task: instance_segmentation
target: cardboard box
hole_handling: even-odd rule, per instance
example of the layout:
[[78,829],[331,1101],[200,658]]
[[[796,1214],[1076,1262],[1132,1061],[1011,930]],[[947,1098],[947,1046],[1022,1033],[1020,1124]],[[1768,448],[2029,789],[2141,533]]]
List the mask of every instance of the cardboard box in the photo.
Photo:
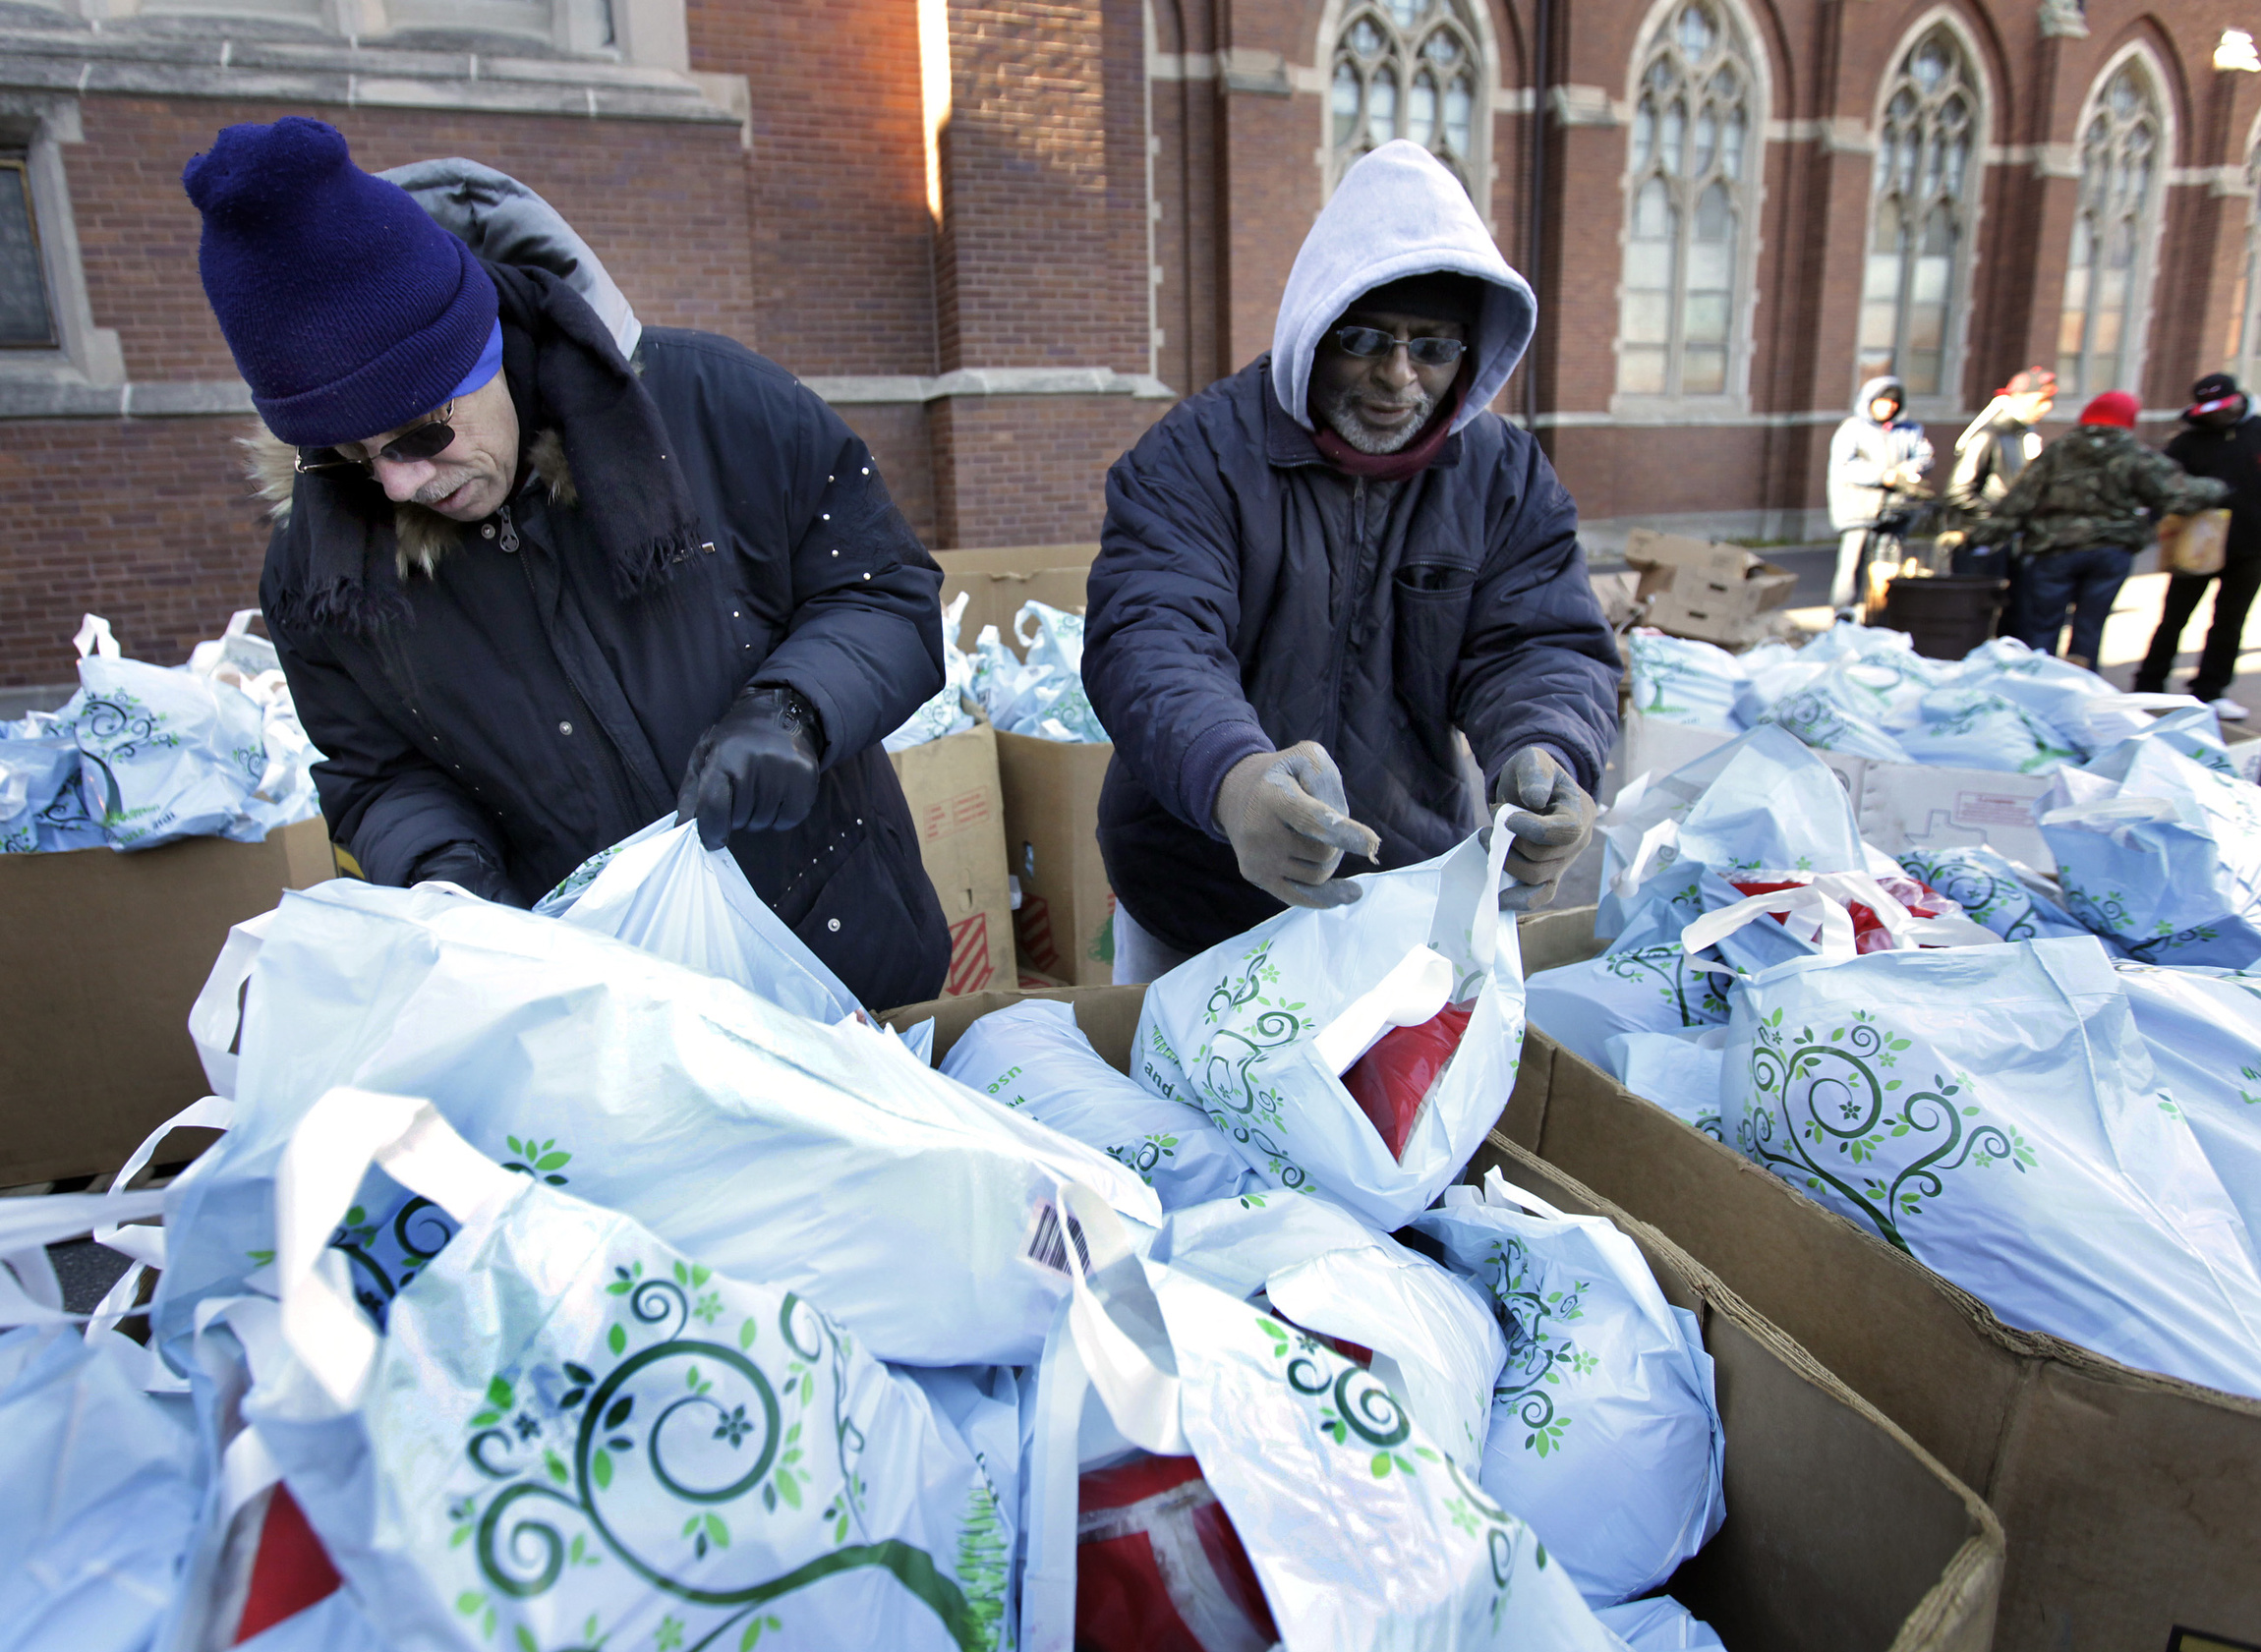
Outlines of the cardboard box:
[[[1888,851],[1985,844],[2039,871],[2054,873],[2055,857],[2034,820],[2034,804],[2052,787],[2054,777],[1924,765],[1894,764],[1816,749],[1814,754],[1834,770],[1845,785],[1865,839]],[[1663,775],[1732,740],[1735,736],[1648,717],[1636,710],[1625,714],[1615,765],[1620,787],[1644,771]]]
[[973,728],[889,756],[917,828],[922,862],[939,898],[953,940],[945,994],[956,995],[1011,984],[1016,980],[1002,794],[995,732],[985,720]]
[[[2000,1652],[2089,1652],[2249,1645],[2261,1639],[2261,1402],[2124,1367],[2058,1339],[2009,1330],[1971,1295],[1536,1033],[1530,1034],[1502,1132],[1667,1234],[1939,1458],[1948,1472],[1985,1493],[2007,1534],[2008,1557],[1995,1644]],[[1519,929],[1528,972],[1575,961],[1595,951],[1592,907],[1525,919]]]
[[1022,965],[1075,986],[1105,985],[1112,981],[1114,900],[1095,835],[1099,793],[1114,749],[1111,744],[1067,743],[1000,732],[996,738],[1004,804],[1008,868],[1020,883],[1020,903],[1015,915],[1016,954]]
[[[1734,1652],[1982,1652],[1989,1644],[2003,1566],[2000,1527],[1973,1493],[1672,1242],[1497,1133],[1469,1168],[1471,1181],[1496,1164],[1508,1178],[1576,1213],[1603,1216],[1635,1238],[1670,1301],[1697,1314],[1715,1364],[1716,1391],[1725,1427],[1726,1523],[1709,1547],[1675,1573],[1669,1591],[1714,1626]],[[1110,987],[1030,995],[1068,1000],[1099,1054],[1127,1071],[1144,988]],[[1024,995],[1000,993],[908,1006],[885,1017],[900,1028],[934,1016],[938,1059],[973,1019]]]
[[983,625],[996,624],[1003,641],[1024,655],[1013,633],[1014,621],[1023,603],[1034,598],[1055,607],[1080,612],[1084,609],[1087,572],[1100,547],[1084,544],[942,551],[934,554],[945,575],[940,600],[946,605],[963,591],[969,598],[960,623],[959,647],[971,653]]
[[[114,1171],[148,1131],[209,1089],[186,1026],[189,1011],[233,925],[271,909],[285,889],[308,887],[336,875],[323,825],[319,819],[278,829],[260,845],[201,837],[126,854],[103,848],[0,858],[0,1187]],[[210,1139],[201,1132],[173,1144],[200,1147]]]
[[1788,600],[1798,582],[1794,573],[1768,562],[1741,546],[1638,529],[1629,534],[1625,554],[1627,564],[1642,575],[1637,597],[1649,603],[1645,622],[1673,635],[1728,645],[1749,645],[1768,634],[1766,615]]

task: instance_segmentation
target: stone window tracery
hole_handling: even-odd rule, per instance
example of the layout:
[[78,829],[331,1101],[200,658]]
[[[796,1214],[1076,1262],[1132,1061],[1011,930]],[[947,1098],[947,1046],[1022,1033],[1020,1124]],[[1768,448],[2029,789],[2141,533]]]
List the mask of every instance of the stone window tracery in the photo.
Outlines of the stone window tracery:
[[1710,0],[1690,0],[1669,13],[1647,46],[1632,118],[1629,143],[1628,209],[1618,336],[1618,390],[1629,395],[1699,398],[1727,395],[1734,386],[1763,118],[1750,54],[1730,14]]
[[1477,194],[1487,128],[1486,87],[1495,77],[1462,0],[1369,0],[1349,9],[1334,43],[1328,107],[1330,189],[1352,163],[1379,144],[1401,138],[1422,144]]
[[2151,254],[2166,157],[2163,120],[2157,87],[2143,58],[2133,55],[2120,64],[2098,98],[2080,139],[2080,188],[2060,314],[2057,370],[2063,397],[2087,397],[2112,388],[2131,389],[2148,309]]
[[1932,28],[1899,62],[1886,90],[1875,168],[1869,250],[1866,260],[1856,381],[1891,372],[1904,379],[1911,398],[1956,394],[1971,228],[1984,171],[1978,154],[1986,128],[1978,80],[1955,33],[1942,25]]

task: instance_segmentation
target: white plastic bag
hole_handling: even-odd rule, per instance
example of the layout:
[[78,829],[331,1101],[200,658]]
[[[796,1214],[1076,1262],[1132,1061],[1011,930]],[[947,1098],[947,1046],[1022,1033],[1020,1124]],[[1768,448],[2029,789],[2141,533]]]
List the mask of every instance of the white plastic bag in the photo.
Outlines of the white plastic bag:
[[51,738],[0,738],[0,853],[51,852],[102,846],[107,839],[87,812],[81,780],[81,756],[75,740]]
[[201,1496],[194,1436],[174,1407],[142,1392],[143,1349],[113,1331],[47,1325],[0,1334],[0,1644],[15,1652],[143,1652],[172,1597]]
[[1749,679],[1742,659],[1711,644],[1672,637],[1647,627],[1634,629],[1627,637],[1626,651],[1633,706],[1647,718],[1730,733],[1740,733],[1745,725],[1735,712],[1736,698]]
[[1004,642],[993,626],[985,626],[976,642],[970,690],[999,731],[1067,742],[1105,743],[1109,738],[1092,709],[1079,676],[1084,617],[1031,599],[1015,615],[1015,636],[1028,655],[1024,663]]
[[[1186,1077],[1188,1094],[1229,1136],[1246,1163],[1276,1188],[1323,1192],[1385,1232],[1401,1225],[1456,1176],[1500,1114],[1521,1054],[1523,986],[1514,927],[1500,921],[1496,893],[1510,836],[1496,821],[1487,850],[1482,834],[1416,867],[1362,876],[1361,899],[1329,910],[1292,909],[1185,962],[1150,985],[1144,999],[1137,1042]],[[1342,1075],[1393,1028],[1424,1026],[1454,1005],[1469,1013],[1455,1053],[1428,1090],[1398,1155],[1345,1086]]]
[[1322,1199],[1294,1199],[1273,1194],[1228,1199],[1172,1213],[1153,1241],[1148,1255],[1245,1299],[1263,1292],[1268,1308],[1300,1328],[1371,1351],[1370,1372],[1387,1386],[1428,1437],[1465,1464],[1481,1460],[1489,1418],[1488,1398],[1508,1351],[1482,1294],[1428,1259],[1365,1227],[1357,1218]]
[[2261,787],[2211,770],[2158,738],[2125,740],[2079,769],[2063,769],[2036,808],[2037,822],[2055,856],[2065,905],[2074,917],[2142,962],[2245,966],[2261,958]]
[[2115,968],[2163,1087],[2186,1120],[2254,1240],[2261,1243],[2261,978],[2193,967],[2160,967],[2120,960]]
[[[852,1021],[826,1026],[606,936],[430,885],[402,891],[342,880],[288,894],[258,935],[238,927],[198,1007],[199,1043],[208,1051],[235,1043],[230,1005],[249,980],[232,1089],[237,1121],[168,1191],[168,1254],[154,1323],[177,1362],[201,1300],[234,1294],[274,1246],[270,1188],[282,1147],[313,1099],[340,1083],[425,1096],[484,1154],[623,1213],[712,1267],[803,1291],[883,1358],[924,1364],[1027,1363],[1038,1351],[1063,1289],[1057,1276],[1019,1260],[1055,1180],[1073,1177],[1149,1225],[1161,1217],[1151,1189],[1116,1161],[970,1094],[915,1058],[898,1039]],[[448,1223],[378,1175],[336,1239],[361,1290],[379,1309],[445,1240]]]
[[[341,1089],[312,1107],[293,1133],[276,1180],[281,1358],[261,1367],[242,1408],[374,1625],[396,1648],[751,1643],[822,1650],[852,1645],[973,1651],[1010,1645],[1009,1591],[1017,1498],[985,1470],[960,1432],[914,1382],[890,1372],[815,1303],[783,1286],[737,1280],[684,1257],[634,1222],[504,1169],[472,1150],[425,1102]],[[374,1163],[462,1225],[453,1239],[394,1300],[381,1333],[362,1314],[329,1237]]]
[[1695,1618],[1685,1606],[1668,1596],[1656,1596],[1597,1610],[1595,1617],[1627,1645],[1628,1652],[1726,1652],[1724,1644],[1709,1624]]
[[1728,1142],[1798,1188],[1969,1290],[2011,1326],[2058,1336],[2124,1363],[2249,1396],[2261,1396],[2261,1279],[2246,1226],[2180,1111],[2164,1097],[2111,962],[2093,937],[1792,961],[1743,983],[1736,994],[1724,1079],[1722,1126]]
[[1493,1395],[1493,1422],[1479,1476],[1485,1493],[1532,1524],[1591,1603],[1612,1604],[1659,1587],[1719,1529],[1725,1514],[1722,1479],[1724,1433],[1713,1396],[1713,1371],[1695,1316],[1668,1303],[1635,1243],[1606,1219],[1570,1216],[1507,1181],[1494,1168],[1479,1190],[1464,1185],[1447,1189],[1442,1207],[1420,1216],[1413,1225],[1443,1244],[1447,1263],[1487,1289],[1508,1337],[1508,1358]]
[[943,649],[946,680],[944,686],[881,742],[886,752],[899,752],[972,728],[974,719],[965,707],[965,697],[973,678],[973,660],[958,645],[960,625],[970,593],[962,592],[942,608]]
[[704,850],[694,823],[676,825],[669,815],[588,861],[535,907],[536,911],[601,934],[613,936],[687,968],[733,982],[779,1006],[829,1024],[852,1016],[860,1006],[851,992],[762,900],[728,849]]
[[2048,773],[2082,757],[2082,750],[2064,742],[2047,722],[2014,702],[1981,687],[1950,686],[1929,690],[1916,705],[1915,714],[1896,723],[1893,731],[1909,759],[1917,763],[2017,773]]
[[1163,1455],[1191,1455],[1242,1538],[1286,1652],[1337,1652],[1346,1647],[1548,1648],[1550,1652],[1604,1652],[1611,1643],[1544,1545],[1429,1440],[1382,1382],[1320,1342],[1179,1268],[1139,1260],[1114,1214],[1078,1187],[1063,1190],[1075,1241],[1058,1252],[1075,1280],[1074,1296],[1044,1355],[1031,1444],[1031,1516],[1022,1645],[1026,1652],[1064,1652],[1073,1642],[1076,1473],[1131,1447]]
[[1715,1140],[1720,1139],[1720,1097],[1726,1032],[1723,1024],[1696,1031],[1617,1033],[1606,1040],[1604,1065],[1628,1090],[1660,1107]]
[[1072,1004],[1033,997],[977,1018],[962,1032],[939,1067],[946,1076],[1119,1161],[1153,1187],[1164,1211],[1234,1195],[1256,1179],[1219,1128],[1198,1109],[1152,1093],[1100,1058],[1076,1024]]
[[2042,878],[1984,844],[1912,850],[1898,856],[1900,866],[1911,877],[1959,904],[1965,915],[2010,941],[2089,933],[2055,901]]
[[192,835],[222,835],[242,841],[261,841],[268,827],[251,817],[248,807],[266,768],[260,708],[247,697],[195,675],[124,658],[106,621],[89,614],[79,635],[81,689],[60,712],[81,749],[87,806],[115,849],[143,848]]

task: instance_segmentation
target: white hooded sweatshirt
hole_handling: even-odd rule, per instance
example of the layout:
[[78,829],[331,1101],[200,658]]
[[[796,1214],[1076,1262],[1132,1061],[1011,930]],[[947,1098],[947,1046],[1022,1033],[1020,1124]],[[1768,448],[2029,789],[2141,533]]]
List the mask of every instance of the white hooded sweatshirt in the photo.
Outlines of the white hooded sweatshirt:
[[1306,401],[1316,346],[1327,330],[1362,293],[1409,276],[1449,270],[1485,282],[1485,301],[1471,341],[1476,363],[1470,389],[1450,427],[1456,432],[1482,412],[1501,389],[1529,346],[1536,324],[1536,300],[1530,285],[1502,257],[1462,185],[1431,153],[1410,141],[1397,139],[1373,150],[1350,168],[1304,241],[1290,273],[1278,311],[1271,359],[1272,386],[1282,408],[1307,430],[1313,427]]

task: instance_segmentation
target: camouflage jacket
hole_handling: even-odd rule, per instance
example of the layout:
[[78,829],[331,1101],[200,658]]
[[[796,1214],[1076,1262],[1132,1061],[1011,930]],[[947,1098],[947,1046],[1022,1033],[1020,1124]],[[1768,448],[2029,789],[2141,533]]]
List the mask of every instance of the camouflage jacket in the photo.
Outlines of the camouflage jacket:
[[2007,543],[2022,535],[2022,551],[2032,554],[2105,546],[2141,550],[2154,540],[2160,516],[2194,512],[2221,504],[2229,489],[2211,479],[2189,477],[2170,458],[2137,442],[2130,431],[2108,426],[2081,426],[2050,444],[2026,466],[1991,515],[1970,530],[1970,541],[1978,544]]

